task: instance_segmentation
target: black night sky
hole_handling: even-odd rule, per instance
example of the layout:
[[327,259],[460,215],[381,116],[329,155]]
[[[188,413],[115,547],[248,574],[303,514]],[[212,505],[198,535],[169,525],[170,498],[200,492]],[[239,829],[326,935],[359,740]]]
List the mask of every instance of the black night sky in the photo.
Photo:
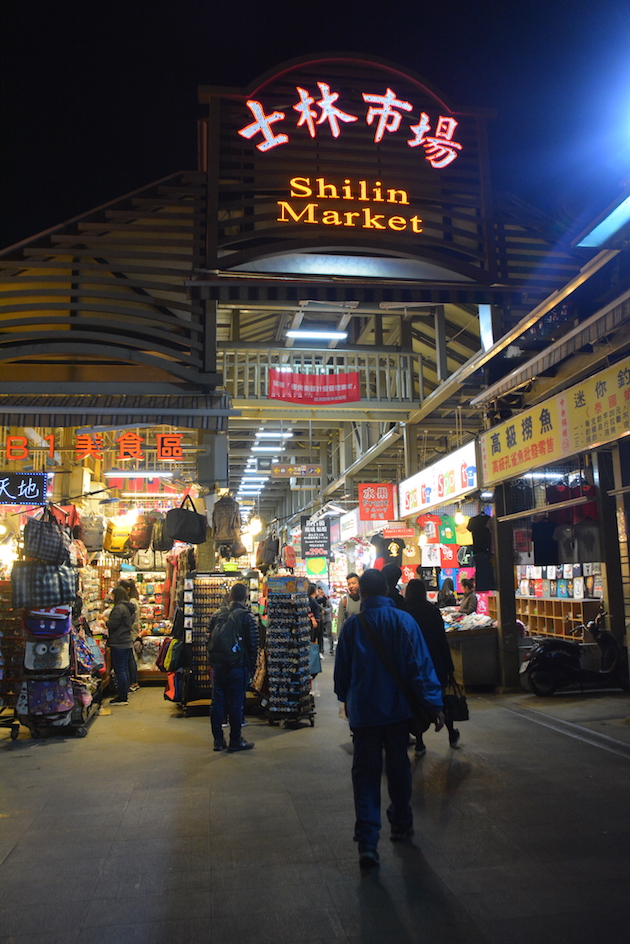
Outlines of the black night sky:
[[530,0],[524,3],[493,0],[400,0],[392,4],[361,0],[337,0],[336,4],[253,0],[152,0],[36,0],[5,5],[2,21],[2,245],[9,245],[177,170],[196,168],[196,120],[204,111],[197,103],[197,84],[243,85],[285,59],[323,51],[361,52],[390,59],[421,74],[456,104],[495,108],[499,116],[490,123],[493,188],[509,191],[566,221],[579,216],[589,219],[617,196],[630,174],[630,8],[626,0]]

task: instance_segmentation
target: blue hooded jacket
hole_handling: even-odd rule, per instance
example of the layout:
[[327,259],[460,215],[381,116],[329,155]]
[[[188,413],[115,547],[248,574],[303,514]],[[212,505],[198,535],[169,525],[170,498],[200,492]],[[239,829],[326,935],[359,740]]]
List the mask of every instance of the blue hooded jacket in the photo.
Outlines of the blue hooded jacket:
[[[412,718],[412,713],[408,701],[393,680],[363,629],[359,616],[355,615],[346,620],[339,639],[334,672],[334,689],[340,701],[345,702],[350,726],[359,727],[390,724]],[[419,632],[416,621],[408,614],[398,609],[388,597],[377,596],[363,600],[362,610],[372,627],[381,637],[389,656],[401,678],[406,679],[429,709],[441,710],[443,706],[441,687],[425,642]]]

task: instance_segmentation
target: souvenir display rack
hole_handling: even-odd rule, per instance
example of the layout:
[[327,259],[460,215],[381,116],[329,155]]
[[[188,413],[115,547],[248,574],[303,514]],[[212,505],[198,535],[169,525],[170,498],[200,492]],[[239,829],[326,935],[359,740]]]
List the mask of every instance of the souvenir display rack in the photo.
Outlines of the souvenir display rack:
[[163,592],[166,575],[164,571],[140,571],[135,574],[136,587],[139,598],[139,633],[143,647],[138,657],[138,678],[143,681],[157,680],[161,682],[163,678],[156,665],[156,661],[163,638],[171,633],[172,625],[171,620],[165,618],[164,613]]
[[9,580],[0,580],[0,713],[9,712],[5,717],[0,717],[0,727],[11,727],[11,739],[15,740],[19,734],[19,724],[15,712],[21,681],[24,652],[24,638],[21,628],[22,610],[13,610],[12,603],[11,584]]
[[267,708],[270,724],[295,722],[307,717],[314,727],[314,702],[311,692],[311,682],[309,669],[310,641],[310,624],[308,618],[308,596],[302,578],[269,578],[268,591],[267,666],[269,693]]

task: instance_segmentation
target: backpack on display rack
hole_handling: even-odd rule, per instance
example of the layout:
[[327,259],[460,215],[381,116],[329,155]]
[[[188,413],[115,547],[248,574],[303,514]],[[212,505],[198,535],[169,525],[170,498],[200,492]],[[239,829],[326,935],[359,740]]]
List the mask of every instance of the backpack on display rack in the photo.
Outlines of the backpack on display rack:
[[224,495],[215,503],[213,511],[213,535],[214,539],[217,544],[231,544],[240,540],[241,526],[241,522],[240,507],[237,501],[232,497]]
[[90,516],[83,519],[82,530],[82,540],[88,552],[96,552],[103,549],[103,545],[105,530],[105,519],[101,516]]
[[164,518],[160,517],[155,522],[153,526],[152,539],[152,546],[155,552],[163,552],[171,550],[173,546],[173,539],[167,532]]
[[282,559],[285,567],[292,572],[297,564],[296,553],[294,549],[291,545],[285,545],[282,549]]
[[133,525],[129,534],[128,543],[129,548],[134,551],[146,550],[150,547],[155,519],[153,515],[139,515]]

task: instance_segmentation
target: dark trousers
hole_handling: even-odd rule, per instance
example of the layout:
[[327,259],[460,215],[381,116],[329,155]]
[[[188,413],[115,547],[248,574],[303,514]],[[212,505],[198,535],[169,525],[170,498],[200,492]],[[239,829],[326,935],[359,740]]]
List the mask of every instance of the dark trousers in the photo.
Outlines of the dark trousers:
[[127,650],[128,654],[128,662],[129,684],[132,685],[138,683],[138,671],[135,653],[132,647],[131,649]]
[[383,763],[383,749],[385,752],[385,765],[390,803],[387,814],[391,826],[398,830],[409,830],[413,824],[413,816],[410,804],[412,785],[411,767],[408,754],[409,732],[409,720],[388,725],[353,728],[354,754],[352,773],[356,818],[354,839],[358,842],[360,852],[377,847],[381,824],[381,782]]
[[245,691],[245,673],[243,667],[213,666],[213,682],[211,710],[210,714],[212,731],[215,741],[223,740],[222,724],[226,710],[230,725],[230,743],[234,745],[240,743]]
[[118,691],[118,698],[125,700],[128,698],[129,682],[129,649],[110,647],[112,668],[116,676]]

